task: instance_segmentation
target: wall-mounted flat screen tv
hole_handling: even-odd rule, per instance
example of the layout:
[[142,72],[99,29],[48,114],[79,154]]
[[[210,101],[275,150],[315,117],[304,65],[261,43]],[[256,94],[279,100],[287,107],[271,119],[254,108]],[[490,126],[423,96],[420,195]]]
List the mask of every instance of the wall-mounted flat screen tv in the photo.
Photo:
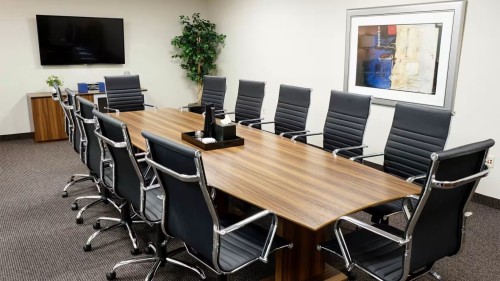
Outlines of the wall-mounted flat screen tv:
[[124,30],[123,19],[111,18],[75,17],[66,16],[36,15],[40,57],[42,65],[64,65],[87,64],[125,64],[124,38]]

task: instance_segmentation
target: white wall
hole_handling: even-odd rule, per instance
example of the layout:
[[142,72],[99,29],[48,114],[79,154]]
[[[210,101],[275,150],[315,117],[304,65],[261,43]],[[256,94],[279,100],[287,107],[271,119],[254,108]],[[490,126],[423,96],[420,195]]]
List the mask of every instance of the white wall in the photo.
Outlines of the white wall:
[[[117,75],[129,71],[133,74],[140,74],[141,85],[149,90],[146,94],[146,102],[161,106],[180,106],[196,100],[196,90],[186,78],[184,70],[170,58],[173,50],[170,41],[174,36],[181,34],[180,15],[191,15],[195,12],[201,12],[203,17],[206,10],[206,2],[202,0],[174,0],[170,1],[156,0],[108,0],[104,1],[96,0],[79,1],[75,0],[0,0],[0,135],[30,132],[29,118],[26,93],[49,90],[44,81],[48,76],[54,74],[63,78],[65,87],[76,89],[78,82],[92,82],[103,81],[103,75]],[[40,65],[35,16],[36,14],[107,17],[124,18],[126,65],[67,66],[54,66],[46,67]]]
[[[346,9],[354,8],[428,2],[433,0],[383,0],[379,1],[361,0],[344,0],[340,1],[322,0],[307,1],[291,0],[257,0],[249,1],[209,0],[209,16],[217,25],[219,31],[227,35],[226,43],[218,63],[221,74],[228,77],[228,91],[225,107],[232,110],[236,100],[238,79],[250,79],[267,81],[266,94],[264,105],[265,117],[272,121],[277,101],[279,84],[283,83],[313,88],[312,101],[307,127],[312,131],[322,131],[328,104],[330,89],[343,89]],[[500,131],[498,125],[500,118],[500,99],[497,93],[500,37],[496,35],[500,20],[497,12],[500,10],[500,2],[496,0],[469,0],[455,104],[456,115],[453,119],[447,149],[475,141],[493,138],[500,142]],[[393,107],[373,105],[365,136],[365,142],[370,145],[366,153],[382,151],[388,135],[393,115]],[[479,186],[477,192],[500,199],[500,172],[495,170]],[[309,141],[321,145],[321,137],[312,137]],[[498,154],[500,143],[491,150],[491,154]]]

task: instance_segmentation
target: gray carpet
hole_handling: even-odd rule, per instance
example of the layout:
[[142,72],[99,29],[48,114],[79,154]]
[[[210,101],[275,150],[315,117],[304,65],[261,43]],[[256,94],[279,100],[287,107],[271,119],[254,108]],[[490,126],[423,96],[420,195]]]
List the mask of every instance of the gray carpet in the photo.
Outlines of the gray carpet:
[[[80,225],[75,224],[76,211],[70,211],[70,203],[78,196],[96,194],[96,190],[89,182],[78,184],[69,190],[69,198],[61,198],[61,191],[71,174],[87,172],[67,141],[52,142],[35,144],[32,140],[0,141],[0,280],[105,280],[105,275],[117,261],[133,258],[129,253],[130,245],[126,232],[121,228],[99,236],[93,241],[93,252],[83,252],[82,247],[90,234],[94,231],[92,227],[93,219],[99,216],[118,216],[117,212],[110,207],[102,204],[89,210],[84,215],[84,223]],[[458,256],[442,260],[436,264],[435,269],[447,280],[500,280],[500,211],[481,205],[472,203],[470,208],[475,214],[470,220],[469,230],[464,251]],[[257,263],[238,273],[230,276],[228,280],[259,280],[273,273],[273,262],[267,264]],[[171,265],[159,269],[156,279],[198,280],[197,276],[187,270]],[[117,271],[118,280],[143,280],[150,268],[150,264],[144,264],[124,267]],[[146,227],[137,228],[138,235],[146,240],[150,235],[150,230]],[[192,263],[196,262],[186,254],[179,254],[178,258]],[[214,274],[200,264],[211,281],[215,278]],[[335,267],[341,266],[341,261],[336,258],[330,258]],[[371,280],[365,274],[359,273],[359,280]],[[173,242],[171,248],[179,247],[179,242]],[[434,280],[426,276],[420,280]]]

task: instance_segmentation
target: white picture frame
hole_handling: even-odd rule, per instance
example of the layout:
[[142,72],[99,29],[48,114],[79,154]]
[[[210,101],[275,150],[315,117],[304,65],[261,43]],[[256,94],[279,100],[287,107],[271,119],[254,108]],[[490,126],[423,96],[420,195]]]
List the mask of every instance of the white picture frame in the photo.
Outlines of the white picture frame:
[[399,101],[439,107],[452,110],[457,79],[464,22],[465,18],[466,1],[447,2],[355,9],[347,10],[345,71],[344,80],[344,91],[352,93],[371,95],[374,103],[393,106]]

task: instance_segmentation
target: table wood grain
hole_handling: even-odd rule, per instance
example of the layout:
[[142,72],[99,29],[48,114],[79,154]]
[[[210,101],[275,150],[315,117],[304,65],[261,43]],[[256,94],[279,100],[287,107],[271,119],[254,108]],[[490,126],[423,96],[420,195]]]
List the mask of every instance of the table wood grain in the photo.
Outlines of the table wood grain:
[[[344,216],[364,209],[368,207],[420,192],[418,187],[403,180],[385,173],[341,157],[335,157],[330,153],[314,147],[266,132],[244,126],[237,126],[237,135],[245,139],[245,146],[209,151],[201,151],[208,183],[224,192],[260,207],[275,212],[279,217],[314,231],[318,230]],[[186,145],[193,146],[181,139],[181,132],[203,130],[203,119],[201,115],[189,112],[183,112],[173,109],[154,110],[114,113],[109,114],[127,124],[132,143],[143,150],[147,148],[140,131],[147,131]]]

